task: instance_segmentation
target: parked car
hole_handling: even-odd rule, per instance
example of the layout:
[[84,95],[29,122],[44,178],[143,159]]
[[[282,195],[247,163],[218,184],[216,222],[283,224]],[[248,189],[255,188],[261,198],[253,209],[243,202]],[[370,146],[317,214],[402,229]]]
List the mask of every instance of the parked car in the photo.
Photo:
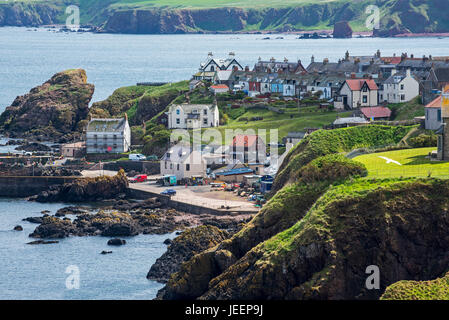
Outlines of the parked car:
[[172,189],[167,189],[161,192],[162,195],[167,195],[171,196],[176,195],[176,191]]
[[129,160],[136,161],[141,161],[146,160],[146,157],[144,155],[140,154],[129,154]]
[[151,155],[149,156],[148,157],[147,155],[146,160],[152,161],[156,161],[158,160],[158,156],[156,155]]
[[132,183],[138,183],[147,181],[147,175],[141,174],[143,175],[137,175],[129,179],[129,182]]

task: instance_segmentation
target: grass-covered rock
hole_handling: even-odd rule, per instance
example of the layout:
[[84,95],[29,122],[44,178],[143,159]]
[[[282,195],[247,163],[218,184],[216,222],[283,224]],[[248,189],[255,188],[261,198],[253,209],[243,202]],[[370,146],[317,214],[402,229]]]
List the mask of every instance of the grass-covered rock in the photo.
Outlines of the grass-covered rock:
[[27,94],[17,97],[12,104],[0,116],[0,132],[11,136],[26,137],[34,137],[38,136],[47,139],[53,139],[76,134],[81,135],[83,128],[82,122],[86,120],[89,112],[89,103],[94,92],[94,85],[87,83],[87,76],[85,71],[81,69],[71,69],[56,74],[49,80],[43,84],[34,88]]

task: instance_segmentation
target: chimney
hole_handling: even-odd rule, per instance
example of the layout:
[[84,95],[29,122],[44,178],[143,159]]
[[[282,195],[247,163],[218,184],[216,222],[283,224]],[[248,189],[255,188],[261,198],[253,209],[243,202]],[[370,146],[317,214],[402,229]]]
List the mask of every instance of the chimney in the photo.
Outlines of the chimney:
[[213,53],[211,52],[209,52],[208,55],[209,58],[213,57]]
[[288,60],[285,56],[284,58],[284,62],[287,63],[288,61]]
[[233,52],[229,52],[229,56],[230,58],[234,58],[235,57],[235,53]]
[[[414,54],[412,54],[409,56],[413,59],[414,58]],[[407,54],[405,54],[405,57],[407,57]]]
[[381,53],[379,49],[378,49],[376,53],[376,55],[379,59],[381,57]]
[[245,72],[249,72],[249,66],[245,66]]
[[311,58],[311,63],[314,63],[315,62],[315,58],[313,54]]
[[270,62],[274,62],[277,60],[273,57],[271,57],[270,60]]
[[350,58],[349,51],[346,51],[345,56],[345,61],[349,61],[349,56]]
[[355,72],[351,73],[351,79],[355,79],[356,78],[356,74],[354,73]]
[[406,75],[407,77],[411,77],[411,70],[408,68],[406,71]]
[[323,61],[323,65],[325,65],[329,63],[329,59],[328,58],[324,58]]
[[432,55],[429,55],[429,60],[432,60]]

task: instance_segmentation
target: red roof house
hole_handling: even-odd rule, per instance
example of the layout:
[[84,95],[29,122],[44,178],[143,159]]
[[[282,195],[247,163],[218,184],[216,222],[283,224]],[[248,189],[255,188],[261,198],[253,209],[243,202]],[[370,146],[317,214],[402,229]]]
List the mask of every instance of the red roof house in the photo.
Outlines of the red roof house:
[[376,106],[378,107],[365,107],[360,109],[361,112],[366,119],[373,120],[387,120],[389,119],[391,115],[391,111],[389,108],[381,106]]
[[218,93],[222,93],[227,92],[229,91],[229,87],[227,85],[223,84],[220,84],[216,85],[212,85],[210,88],[211,92],[215,94]]

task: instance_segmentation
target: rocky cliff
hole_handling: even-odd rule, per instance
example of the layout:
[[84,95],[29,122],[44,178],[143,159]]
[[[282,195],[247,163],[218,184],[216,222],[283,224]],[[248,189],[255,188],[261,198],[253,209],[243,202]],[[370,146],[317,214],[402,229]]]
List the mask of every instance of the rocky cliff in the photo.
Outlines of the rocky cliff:
[[[30,3],[18,3],[0,5],[0,25],[39,25],[64,22],[64,10],[68,4],[78,4],[82,13],[82,23],[101,27],[105,32],[155,34],[166,33],[209,32],[284,31],[332,29],[337,21],[349,21],[352,27],[359,31],[366,30],[365,23],[369,15],[365,11],[368,5],[372,5],[373,1],[368,0],[356,1],[337,0],[333,1],[300,2],[296,5],[281,7],[272,7],[268,1],[255,8],[245,5],[238,7],[208,8],[203,5],[199,8],[193,4],[187,8],[183,6],[149,6],[145,3],[130,5],[119,0],[99,1],[76,1],[69,2],[61,0],[52,4],[42,1]],[[374,3],[381,9],[380,29],[374,31],[377,36],[392,36],[400,33],[449,32],[449,26],[447,16],[447,0],[379,0]]]
[[14,2],[12,3],[0,4],[0,26],[35,26],[55,24],[59,22],[59,16],[61,13],[61,7],[48,3],[38,3],[40,2],[32,3]]
[[97,102],[92,105],[90,112],[93,116],[107,117],[112,116],[122,116],[127,113],[131,125],[140,125],[144,122],[149,120],[164,110],[176,98],[181,94],[188,90],[188,81],[183,81],[177,83],[162,85],[164,86],[133,86],[120,88],[114,91],[112,95],[103,101]]
[[34,88],[27,94],[17,97],[12,104],[0,116],[0,132],[9,136],[22,137],[39,137],[52,140],[82,132],[82,122],[87,119],[89,110],[88,106],[94,92],[94,85],[87,83],[87,79],[86,72],[81,69],[72,69],[55,74],[52,78],[43,84]]

